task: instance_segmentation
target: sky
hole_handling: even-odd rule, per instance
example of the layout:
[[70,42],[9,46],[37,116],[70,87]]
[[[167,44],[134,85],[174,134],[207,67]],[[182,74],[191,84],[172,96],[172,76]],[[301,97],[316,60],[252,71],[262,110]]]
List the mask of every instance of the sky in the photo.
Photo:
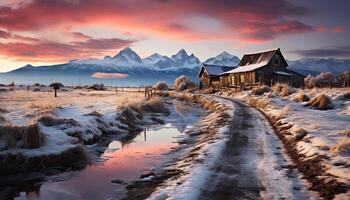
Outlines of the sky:
[[155,52],[169,56],[175,54],[183,48],[189,53],[194,53],[201,61],[225,51],[240,57],[245,53],[249,53],[266,49],[280,48],[287,59],[298,59],[304,57],[323,57],[350,58],[350,21],[350,0],[208,0],[77,0],[0,0],[0,72],[9,71],[30,63],[35,66],[62,63],[75,59],[102,58],[106,55],[114,56],[121,48],[130,47],[143,58]]

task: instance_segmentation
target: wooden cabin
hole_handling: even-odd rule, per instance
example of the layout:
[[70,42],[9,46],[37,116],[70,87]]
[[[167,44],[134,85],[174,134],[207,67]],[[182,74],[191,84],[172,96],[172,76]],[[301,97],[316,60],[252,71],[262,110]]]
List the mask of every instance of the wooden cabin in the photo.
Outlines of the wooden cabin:
[[221,79],[220,74],[231,70],[235,68],[236,67],[230,66],[222,66],[216,65],[202,64],[199,74],[198,74],[200,82],[200,88],[215,87],[219,87],[220,81],[221,83],[220,77]]
[[229,87],[250,88],[256,85],[261,84],[272,85],[277,82],[282,83],[286,83],[292,86],[297,87],[301,87],[303,84],[305,76],[294,71],[288,69],[288,65],[281,52],[279,48],[278,49],[268,50],[267,51],[249,54],[245,54],[241,60],[237,67],[231,70],[220,74],[220,85],[224,87]]

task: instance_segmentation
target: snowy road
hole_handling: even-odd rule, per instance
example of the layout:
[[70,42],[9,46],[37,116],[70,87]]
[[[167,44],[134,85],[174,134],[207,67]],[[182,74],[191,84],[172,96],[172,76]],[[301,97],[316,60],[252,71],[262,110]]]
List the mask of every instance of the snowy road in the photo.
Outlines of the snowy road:
[[282,144],[275,135],[269,124],[263,115],[256,110],[240,102],[230,99],[224,99],[232,102],[236,108],[233,119],[231,123],[229,139],[225,145],[220,157],[210,170],[210,175],[204,186],[202,186],[198,199],[303,199],[318,198],[307,190],[307,183],[301,179],[299,174],[290,168],[292,164],[284,153]]

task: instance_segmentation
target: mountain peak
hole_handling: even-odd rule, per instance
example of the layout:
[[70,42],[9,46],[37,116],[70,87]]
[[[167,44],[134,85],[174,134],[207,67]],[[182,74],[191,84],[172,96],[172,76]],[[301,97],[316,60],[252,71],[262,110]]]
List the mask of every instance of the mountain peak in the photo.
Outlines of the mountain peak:
[[209,64],[215,65],[230,66],[235,66],[239,63],[240,59],[237,57],[225,51],[224,51],[215,57],[207,59],[204,63]]
[[182,49],[174,56],[179,57],[184,57],[184,56],[188,57],[189,56],[186,51],[187,50]]
[[140,64],[142,63],[140,56],[129,47],[127,47],[120,51],[119,52],[119,53],[113,57],[113,60],[119,64],[124,65],[133,64],[131,65]]

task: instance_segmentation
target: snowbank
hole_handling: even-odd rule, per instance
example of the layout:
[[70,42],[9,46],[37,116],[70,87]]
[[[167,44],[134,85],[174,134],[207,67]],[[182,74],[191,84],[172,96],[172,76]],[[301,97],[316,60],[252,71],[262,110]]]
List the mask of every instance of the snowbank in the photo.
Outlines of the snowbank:
[[[350,114],[349,109],[350,101],[347,97],[349,93],[349,88],[337,88],[309,89],[301,91],[294,91],[281,96],[283,85],[276,85],[273,89],[274,94],[266,93],[260,96],[254,95],[249,91],[240,92],[238,93],[226,92],[222,95],[241,100],[261,110],[268,118],[279,134],[280,139],[290,148],[289,153],[294,155],[294,162],[298,163],[298,168],[308,180],[312,182],[312,189],[319,191],[325,197],[333,197],[334,194],[345,192],[350,186],[350,151],[349,146]],[[318,106],[322,109],[331,109],[329,110],[311,109]],[[310,108],[306,105],[313,105]]]

